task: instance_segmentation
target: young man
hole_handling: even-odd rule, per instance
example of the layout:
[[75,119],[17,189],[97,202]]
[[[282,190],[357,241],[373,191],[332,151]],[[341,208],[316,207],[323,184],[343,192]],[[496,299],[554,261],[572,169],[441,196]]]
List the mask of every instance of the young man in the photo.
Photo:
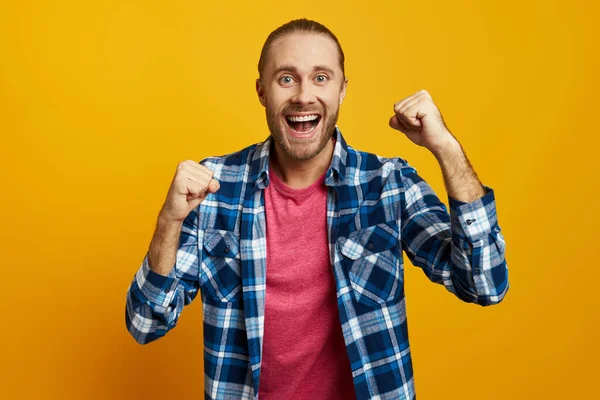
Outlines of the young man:
[[313,21],[294,20],[271,33],[261,53],[256,88],[271,134],[267,140],[230,155],[180,163],[160,214],[149,249],[127,295],[126,324],[133,337],[142,344],[158,339],[175,326],[182,309],[201,292],[203,302],[206,399],[413,399],[415,390],[406,322],[402,250],[433,282],[442,284],[460,299],[485,306],[501,302],[508,288],[503,238],[497,220],[493,190],[481,184],[454,136],[450,133],[430,95],[422,90],[396,103],[389,125],[405,134],[411,141],[430,150],[440,163],[449,198],[450,214],[429,186],[403,158],[383,158],[348,147],[336,124],[340,106],[346,93],[343,52],[336,37],[325,27]]

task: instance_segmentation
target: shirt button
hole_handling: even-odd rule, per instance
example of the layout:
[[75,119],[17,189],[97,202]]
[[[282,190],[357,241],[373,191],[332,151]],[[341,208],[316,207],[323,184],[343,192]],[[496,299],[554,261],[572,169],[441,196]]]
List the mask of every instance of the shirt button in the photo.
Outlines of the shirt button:
[[224,254],[225,252],[226,254],[230,252],[230,248],[226,247],[224,250]]
[[368,245],[368,249],[372,250],[374,247],[375,247],[373,243],[369,243]]

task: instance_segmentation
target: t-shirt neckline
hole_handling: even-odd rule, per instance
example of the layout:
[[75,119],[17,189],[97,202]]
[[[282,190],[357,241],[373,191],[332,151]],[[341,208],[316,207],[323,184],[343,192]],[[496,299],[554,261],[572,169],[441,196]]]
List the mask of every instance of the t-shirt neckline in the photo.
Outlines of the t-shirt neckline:
[[324,186],[324,180],[327,173],[327,170],[312,184],[304,188],[292,188],[285,184],[279,176],[275,173],[271,167],[269,167],[269,175],[271,182],[278,191],[283,194],[287,196],[296,198],[301,197],[306,197],[312,194],[316,191]]

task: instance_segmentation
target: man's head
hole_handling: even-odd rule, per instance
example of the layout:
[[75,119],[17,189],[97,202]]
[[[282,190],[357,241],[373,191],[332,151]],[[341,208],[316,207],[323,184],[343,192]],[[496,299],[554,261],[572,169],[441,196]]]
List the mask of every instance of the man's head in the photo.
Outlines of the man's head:
[[272,32],[267,39],[262,50],[258,66],[259,74],[256,84],[257,92],[262,105],[266,108],[267,123],[277,146],[286,157],[295,160],[309,160],[319,154],[326,146],[334,131],[338,116],[340,105],[345,95],[347,83],[344,70],[344,55],[337,39],[327,28],[316,22],[303,19],[289,22]]

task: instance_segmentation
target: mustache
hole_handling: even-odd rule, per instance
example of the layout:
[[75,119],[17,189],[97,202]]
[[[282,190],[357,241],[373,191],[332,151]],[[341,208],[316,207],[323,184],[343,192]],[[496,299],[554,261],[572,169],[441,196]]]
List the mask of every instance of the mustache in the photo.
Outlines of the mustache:
[[313,108],[315,107],[308,108],[288,107],[286,107],[286,108],[282,110],[282,114],[285,115],[292,113],[313,113],[318,114],[323,116],[324,112],[321,108]]

